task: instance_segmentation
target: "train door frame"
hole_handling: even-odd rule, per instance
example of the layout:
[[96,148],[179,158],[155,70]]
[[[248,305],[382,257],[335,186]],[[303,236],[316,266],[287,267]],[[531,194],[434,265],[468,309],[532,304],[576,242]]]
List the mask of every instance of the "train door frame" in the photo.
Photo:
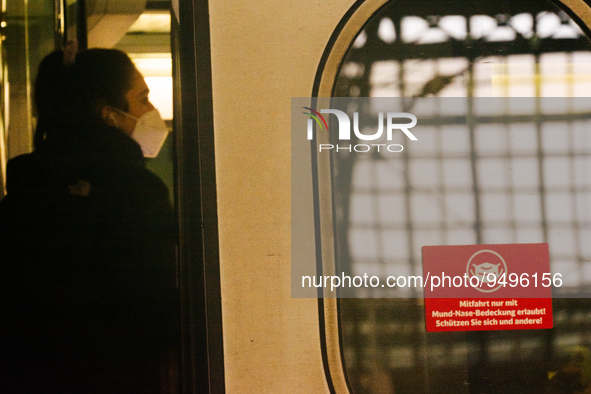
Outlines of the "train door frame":
[[178,259],[180,266],[180,279],[183,326],[182,361],[182,393],[225,393],[225,385],[219,257],[219,250],[213,117],[211,59],[208,0],[187,1],[175,1],[171,9],[174,115],[173,123],[176,152],[176,170],[175,176],[176,194],[175,201],[179,218],[179,240]]

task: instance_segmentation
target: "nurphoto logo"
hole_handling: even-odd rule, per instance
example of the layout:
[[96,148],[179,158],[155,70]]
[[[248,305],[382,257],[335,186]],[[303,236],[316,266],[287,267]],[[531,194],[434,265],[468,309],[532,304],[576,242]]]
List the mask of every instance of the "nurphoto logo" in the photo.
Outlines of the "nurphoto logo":
[[[364,141],[374,141],[382,137],[384,130],[384,116],[386,119],[386,137],[387,141],[392,141],[393,132],[400,129],[410,140],[417,141],[416,137],[409,129],[413,127],[417,124],[417,120],[416,116],[410,113],[402,112],[387,112],[385,116],[383,111],[378,113],[378,124],[377,131],[373,134],[362,134],[359,125],[359,116],[358,112],[353,112],[353,131],[357,139]],[[307,123],[307,139],[312,141],[314,134],[314,122],[316,122],[320,131],[328,131],[328,125],[326,119],[322,114],[332,114],[337,117],[338,125],[338,137],[339,141],[351,141],[351,122],[349,116],[343,111],[335,109],[321,109],[319,112],[309,107],[301,107],[310,111],[302,113],[311,116]],[[368,152],[375,148],[379,153],[381,148],[390,152],[400,152],[404,149],[402,145],[398,144],[378,144],[335,145],[331,144],[319,144],[319,152],[335,149],[338,152],[342,150],[360,152]],[[394,123],[394,119],[398,121],[401,119],[409,119],[410,123]]]

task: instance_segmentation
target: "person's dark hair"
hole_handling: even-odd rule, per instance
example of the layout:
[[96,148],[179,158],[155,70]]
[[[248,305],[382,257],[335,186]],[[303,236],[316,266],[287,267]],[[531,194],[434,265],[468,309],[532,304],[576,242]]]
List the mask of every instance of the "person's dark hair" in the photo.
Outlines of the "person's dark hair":
[[36,132],[35,141],[36,147],[44,138],[49,138],[54,134],[76,132],[81,134],[90,129],[84,126],[102,124],[101,110],[106,104],[123,111],[128,111],[128,104],[124,96],[129,91],[136,68],[127,54],[119,50],[96,48],[77,53],[73,64],[64,64],[63,51],[56,51],[44,58],[41,64],[35,85],[35,101],[38,113],[40,126]]
[[46,135],[52,134],[56,130],[62,129],[65,125],[66,113],[66,93],[68,89],[68,71],[69,66],[64,64],[64,56],[63,51],[59,50],[53,52],[45,57],[40,64],[34,87],[34,100],[37,116],[37,124],[34,139],[34,145],[37,147],[42,142]]
[[77,111],[73,116],[101,120],[100,111],[104,105],[109,105],[124,111],[128,111],[128,104],[124,96],[131,87],[133,75],[136,69],[134,64],[126,53],[113,49],[103,49],[96,48],[78,53],[72,68],[72,92],[73,106]]

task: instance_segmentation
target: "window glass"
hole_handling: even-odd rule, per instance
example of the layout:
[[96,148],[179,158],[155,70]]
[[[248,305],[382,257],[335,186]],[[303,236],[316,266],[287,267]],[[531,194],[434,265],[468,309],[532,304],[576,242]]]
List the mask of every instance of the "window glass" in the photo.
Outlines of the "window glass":
[[4,19],[3,38],[4,62],[6,83],[2,86],[5,91],[5,104],[7,129],[6,134],[6,154],[8,158],[32,151],[32,135],[34,128],[34,117],[32,99],[32,86],[39,64],[45,55],[54,50],[55,40],[55,20],[54,0],[27,2],[12,0],[7,0]]
[[[335,211],[343,213],[336,216],[336,255],[339,268],[355,273],[381,276],[422,274],[421,248],[426,245],[521,243],[548,242],[552,271],[562,273],[565,285],[584,286],[591,284],[590,157],[591,152],[590,121],[583,116],[539,122],[537,114],[557,115],[567,113],[577,102],[565,100],[563,109],[545,105],[534,99],[528,108],[507,106],[505,121],[473,125],[459,124],[434,125],[423,129],[429,143],[410,147],[400,156],[387,159],[379,155],[355,155],[333,152]],[[421,1],[393,2],[371,18],[348,51],[335,84],[334,97],[587,97],[591,88],[591,44],[580,28],[564,11],[547,1]],[[591,302],[587,299],[553,299],[554,329],[530,330],[426,333],[422,299],[375,299],[340,299],[340,310],[344,358],[350,382],[356,393],[552,393],[591,390]],[[486,114],[489,108],[457,108]],[[566,379],[557,384],[556,372]],[[565,130],[560,136],[552,131],[557,129]]]

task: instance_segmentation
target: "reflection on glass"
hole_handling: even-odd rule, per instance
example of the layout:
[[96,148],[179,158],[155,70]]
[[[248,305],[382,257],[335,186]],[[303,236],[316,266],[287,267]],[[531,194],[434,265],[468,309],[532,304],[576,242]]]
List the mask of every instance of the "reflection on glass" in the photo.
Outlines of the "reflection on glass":
[[5,26],[2,30],[3,37],[3,60],[4,80],[3,87],[6,91],[5,101],[6,117],[6,157],[9,159],[23,153],[29,153],[32,149],[32,131],[34,127],[34,119],[32,99],[32,83],[35,78],[39,63],[43,57],[54,49],[55,39],[54,0],[47,0],[31,2],[26,2],[14,0],[7,0],[4,18]]
[[7,157],[6,144],[7,140],[6,135],[6,131],[8,108],[8,86],[7,81],[5,57],[4,40],[5,40],[4,29],[7,25],[7,23],[4,19],[6,11],[6,4],[3,2],[0,7],[0,86],[0,199],[5,193],[5,182]]
[[[562,272],[565,286],[591,285],[591,152],[590,121],[582,117],[557,117],[553,123],[536,121],[536,114],[557,115],[577,111],[576,101],[563,101],[562,109],[534,101],[529,108],[506,106],[506,122],[471,125],[435,125],[422,129],[424,144],[408,149],[396,160],[378,156],[335,154],[333,184],[337,225],[337,258],[339,267],[360,275],[421,275],[421,249],[422,245],[549,242],[552,272]],[[570,17],[549,2],[513,1],[441,1],[394,2],[372,18],[351,46],[335,84],[334,97],[586,97],[591,89],[591,56],[589,41]],[[426,333],[421,299],[342,299],[340,311],[346,369],[355,393],[572,393],[591,388],[591,302],[587,299],[554,299],[554,329],[460,333]],[[455,110],[486,113],[487,108],[466,107]]]

